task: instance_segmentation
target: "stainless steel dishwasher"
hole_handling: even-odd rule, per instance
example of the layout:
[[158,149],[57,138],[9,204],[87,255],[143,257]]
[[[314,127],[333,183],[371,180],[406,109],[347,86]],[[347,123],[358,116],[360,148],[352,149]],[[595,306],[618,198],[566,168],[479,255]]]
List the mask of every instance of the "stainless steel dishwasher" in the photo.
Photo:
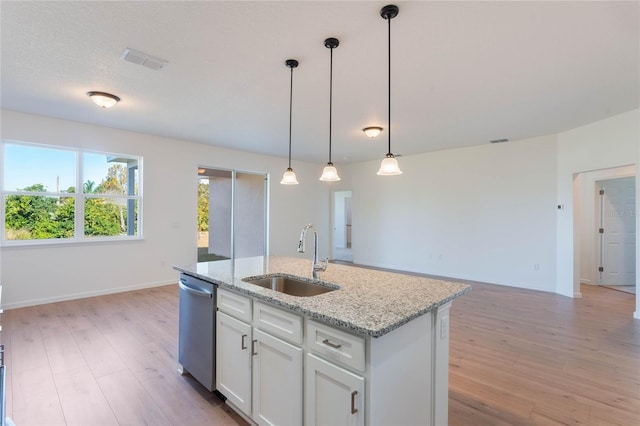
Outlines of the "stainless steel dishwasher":
[[179,347],[178,360],[180,364],[179,370],[182,374],[189,373],[210,391],[215,391],[215,346],[216,336],[215,323],[216,301],[216,285],[183,273],[180,275],[179,286],[180,290],[179,297]]

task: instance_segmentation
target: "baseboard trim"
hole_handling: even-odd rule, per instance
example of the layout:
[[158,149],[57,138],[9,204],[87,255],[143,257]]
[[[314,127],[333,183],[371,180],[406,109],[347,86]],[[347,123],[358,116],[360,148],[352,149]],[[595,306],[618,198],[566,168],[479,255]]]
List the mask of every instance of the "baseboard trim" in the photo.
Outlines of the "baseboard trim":
[[156,287],[173,284],[177,284],[175,280],[169,280],[167,281],[161,281],[114,288],[105,289],[87,292],[75,293],[58,296],[49,298],[35,299],[12,303],[7,304],[2,306],[2,309],[12,309],[39,305],[43,304],[60,302],[86,298],[124,292]]

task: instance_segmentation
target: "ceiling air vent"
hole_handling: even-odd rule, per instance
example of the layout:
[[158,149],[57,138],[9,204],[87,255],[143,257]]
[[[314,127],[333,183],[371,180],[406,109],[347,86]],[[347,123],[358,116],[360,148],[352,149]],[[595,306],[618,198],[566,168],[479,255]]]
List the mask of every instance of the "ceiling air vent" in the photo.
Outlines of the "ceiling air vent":
[[490,143],[502,143],[507,142],[510,140],[507,138],[504,138],[500,139],[490,140]]
[[121,55],[119,59],[126,61],[146,67],[153,70],[160,70],[164,68],[169,62],[159,58],[153,57],[145,53],[128,48],[126,48]]

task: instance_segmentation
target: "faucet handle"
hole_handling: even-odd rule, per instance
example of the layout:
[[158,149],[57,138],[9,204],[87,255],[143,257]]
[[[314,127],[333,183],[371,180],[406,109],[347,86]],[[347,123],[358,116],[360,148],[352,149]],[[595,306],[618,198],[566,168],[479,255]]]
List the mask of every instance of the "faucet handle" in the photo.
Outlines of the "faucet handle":
[[313,265],[313,269],[316,271],[326,271],[326,270],[328,266],[328,257],[326,257],[325,260]]

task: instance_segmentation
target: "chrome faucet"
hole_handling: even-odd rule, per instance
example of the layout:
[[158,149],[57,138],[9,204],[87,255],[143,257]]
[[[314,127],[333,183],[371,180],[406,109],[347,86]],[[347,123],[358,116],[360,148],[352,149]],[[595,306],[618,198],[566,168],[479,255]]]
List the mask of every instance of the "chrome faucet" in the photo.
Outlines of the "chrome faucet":
[[311,229],[314,235],[314,255],[311,268],[312,278],[317,279],[318,278],[317,273],[319,271],[324,271],[327,269],[328,261],[328,256],[323,262],[319,262],[318,257],[318,236],[317,231],[312,224],[307,224],[301,232],[300,237],[299,243],[297,251],[300,253],[304,253],[305,249],[305,242],[306,232]]

